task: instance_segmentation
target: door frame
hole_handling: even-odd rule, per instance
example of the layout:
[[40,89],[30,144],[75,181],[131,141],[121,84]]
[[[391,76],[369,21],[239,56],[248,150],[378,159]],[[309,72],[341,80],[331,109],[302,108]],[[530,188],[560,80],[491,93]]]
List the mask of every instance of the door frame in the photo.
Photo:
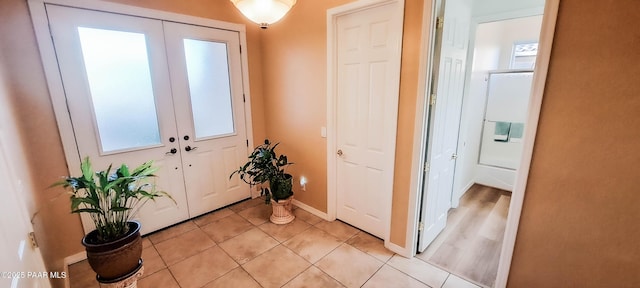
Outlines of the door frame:
[[[249,147],[253,147],[253,136],[251,104],[248,60],[247,56],[246,25],[233,23],[193,16],[109,2],[97,0],[27,0],[35,33],[47,84],[68,168],[68,172],[72,175],[80,171],[81,156],[76,141],[62,80],[48,22],[45,4],[51,4],[118,14],[169,21],[238,32],[240,37],[240,45],[245,48],[241,54],[241,63],[243,92],[245,96],[244,108],[245,112],[245,123],[248,141],[247,154],[249,151]],[[93,227],[91,220],[86,217],[81,217],[85,234],[88,227]]]
[[[478,26],[481,24],[497,21],[501,21],[520,18],[544,15],[544,7],[534,8],[516,10],[507,12],[481,16],[477,17],[472,17],[469,38],[469,48],[467,59],[472,59],[476,40],[476,34]],[[452,193],[452,207],[457,208],[459,204],[460,197],[474,184],[473,180],[467,183],[460,183],[459,176],[454,179],[454,189]],[[465,87],[470,87],[472,70],[468,69],[465,79]],[[463,106],[464,104],[464,98],[468,97],[469,90],[467,88],[463,97]],[[459,169],[464,165],[456,165],[456,169],[455,174],[459,173]],[[459,158],[467,157],[467,155],[463,153],[457,153],[462,156]],[[461,129],[460,135],[462,135],[462,131]]]
[[[337,35],[336,31],[338,18],[342,16],[380,6],[397,3],[397,9],[394,11],[390,11],[394,18],[404,24],[404,6],[405,0],[359,0],[344,5],[332,8],[327,10],[327,128],[326,126],[327,137],[327,220],[332,221],[336,219],[337,213],[337,160],[335,156],[337,149],[337,83],[336,79],[337,75],[337,55],[336,51]],[[390,245],[397,246],[390,242],[390,231],[392,202],[391,204],[393,190],[387,199],[380,200],[386,202],[384,214],[386,215],[385,223],[384,244],[388,247]],[[394,132],[393,143],[393,153],[390,153],[384,163],[391,163],[387,172],[387,178],[383,181],[390,181],[392,187],[394,176],[395,150],[396,137]],[[398,69],[398,82],[400,77],[401,48],[398,57],[394,61]],[[396,100],[399,100],[399,92]]]
[[[545,4],[539,44],[539,52],[537,58],[527,119],[528,124],[525,129],[524,146],[520,166],[517,173],[508,214],[505,233],[500,258],[495,287],[506,287],[522,209],[537,129],[547,76],[560,0],[546,0]],[[417,251],[418,221],[422,184],[425,154],[425,132],[428,122],[427,116],[431,73],[430,71],[421,71],[418,96],[416,108],[416,128],[414,132],[413,159],[421,159],[412,165],[411,190],[409,196],[409,205],[407,219],[406,236],[403,250],[400,254],[406,257],[414,257]],[[433,23],[435,23],[435,4],[437,0],[425,0],[422,25],[423,33],[423,41],[421,57],[426,59],[427,64],[420,67],[427,67],[420,70],[429,70],[433,62],[433,48],[434,42]]]

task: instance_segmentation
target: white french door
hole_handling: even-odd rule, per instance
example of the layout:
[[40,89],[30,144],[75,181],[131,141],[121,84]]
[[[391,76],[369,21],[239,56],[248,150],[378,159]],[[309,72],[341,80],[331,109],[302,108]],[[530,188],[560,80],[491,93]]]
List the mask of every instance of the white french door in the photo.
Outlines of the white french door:
[[464,82],[471,14],[471,0],[443,0],[444,10],[443,14],[444,24],[438,35],[437,43],[441,44],[435,58],[437,62],[434,68],[435,75],[434,80],[435,101],[431,107],[429,123],[429,141],[427,147],[427,161],[429,168],[424,177],[422,209],[421,214],[422,229],[419,236],[418,251],[423,252],[446,226],[448,211],[451,207],[451,199],[452,195],[460,119],[460,114],[464,89]]
[[397,11],[400,3],[394,2],[338,17],[336,25],[337,52],[336,99],[336,128],[337,159],[336,176],[337,204],[336,214],[337,218],[381,238],[386,239],[389,229],[392,192],[399,89],[399,67],[402,21],[392,11]]
[[[95,169],[104,169],[112,163],[116,166],[123,162],[133,167],[152,159],[160,168],[156,184],[158,189],[169,192],[176,201],[176,206],[166,197],[147,204],[138,215],[145,234],[250,196],[248,187],[226,180],[231,171],[247,152],[240,68],[229,68],[240,63],[239,56],[231,51],[239,51],[238,32],[222,32],[223,38],[199,38],[199,31],[208,30],[215,36],[222,30],[165,22],[160,20],[51,5],[46,5],[50,26],[75,137],[80,157],[90,156]],[[219,150],[234,147],[236,157],[230,157]],[[209,53],[210,43],[219,48],[214,56]],[[196,195],[227,195],[236,193],[226,197],[201,197]],[[186,39],[190,33],[194,34],[193,39]],[[230,163],[220,168],[218,163]]]
[[[244,115],[239,40],[238,32],[214,29],[170,22],[164,22],[168,55],[177,121],[180,140],[184,147],[181,151],[190,216],[193,217],[249,197],[248,189],[238,177],[229,178],[231,172],[240,167],[247,157],[247,134]],[[189,101],[184,101],[187,94]]]

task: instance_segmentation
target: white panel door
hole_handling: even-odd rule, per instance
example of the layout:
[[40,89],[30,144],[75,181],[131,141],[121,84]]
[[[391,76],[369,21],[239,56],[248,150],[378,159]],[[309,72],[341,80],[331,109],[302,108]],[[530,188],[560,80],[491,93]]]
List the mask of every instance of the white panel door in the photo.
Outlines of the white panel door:
[[3,145],[2,140],[14,138],[5,134],[0,124],[0,183],[2,183],[2,201],[0,201],[0,256],[0,287],[6,287],[27,288],[50,287],[48,277],[66,277],[60,273],[37,277],[37,275],[26,273],[34,273],[43,272],[47,273],[39,249],[31,247],[31,243],[28,234],[33,231],[25,206],[24,200],[19,198],[21,184],[16,183],[16,177],[12,173],[5,153],[9,153]]
[[182,151],[183,168],[189,206],[190,217],[193,217],[250,197],[250,189],[237,177],[229,178],[230,174],[246,161],[248,145],[244,111],[239,36],[238,32],[168,22],[164,22],[167,50],[172,81],[172,89]]
[[46,5],[57,56],[80,157],[90,156],[95,170],[105,169],[111,164],[117,166],[124,163],[134,167],[152,159],[160,169],[157,173],[157,189],[170,192],[177,204],[164,197],[148,203],[138,215],[142,225],[141,233],[145,234],[189,218],[180,154],[170,152],[178,150],[176,122],[174,115],[170,81],[166,59],[162,21],[51,5]]
[[446,225],[448,211],[451,207],[451,200],[453,188],[453,183],[462,101],[471,14],[471,0],[446,0],[444,4],[444,26],[438,34],[438,43],[441,43],[440,51],[436,54],[438,61],[435,68],[434,89],[436,96],[435,104],[431,108],[430,113],[427,158],[429,169],[424,178],[426,182],[423,186],[422,222],[423,226],[419,239],[419,251],[423,251],[433,241]]
[[385,238],[389,224],[392,189],[399,86],[399,62],[401,34],[401,22],[388,12],[396,8],[397,2],[341,16],[337,20],[337,86],[337,156],[337,218],[381,238]]

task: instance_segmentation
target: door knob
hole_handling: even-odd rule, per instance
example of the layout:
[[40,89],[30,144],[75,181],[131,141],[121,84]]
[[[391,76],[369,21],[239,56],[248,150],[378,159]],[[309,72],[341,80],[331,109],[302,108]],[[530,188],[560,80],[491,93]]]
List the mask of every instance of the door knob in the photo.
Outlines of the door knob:
[[453,153],[455,154],[452,154],[451,159],[452,160],[456,160],[458,157],[457,153]]
[[189,152],[190,151],[195,150],[199,147],[195,147],[187,146],[185,147],[185,151]]
[[338,157],[339,156],[342,156],[343,154],[343,152],[340,148],[337,152]]
[[176,148],[172,148],[169,152],[165,153],[165,154],[169,155],[167,154],[175,154],[177,153],[177,149]]

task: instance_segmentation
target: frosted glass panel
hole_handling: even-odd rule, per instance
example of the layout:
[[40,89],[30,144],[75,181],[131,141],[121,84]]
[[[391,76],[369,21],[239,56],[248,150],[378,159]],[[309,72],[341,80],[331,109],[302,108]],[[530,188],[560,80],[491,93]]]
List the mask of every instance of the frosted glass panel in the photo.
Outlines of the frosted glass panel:
[[227,52],[227,45],[222,43],[188,39],[184,39],[184,45],[193,117],[196,138],[213,137],[233,133],[234,128]]
[[158,121],[147,53],[145,34],[79,27],[79,33],[85,67],[88,79],[99,136],[103,152],[137,148],[160,144]]

